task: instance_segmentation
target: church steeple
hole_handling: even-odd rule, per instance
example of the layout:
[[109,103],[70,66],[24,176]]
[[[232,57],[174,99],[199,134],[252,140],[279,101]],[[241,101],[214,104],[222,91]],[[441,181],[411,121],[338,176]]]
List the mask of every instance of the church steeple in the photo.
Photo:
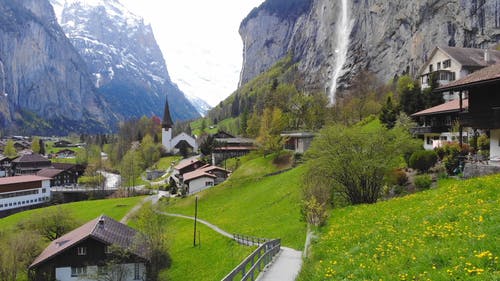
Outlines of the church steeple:
[[170,113],[168,101],[168,97],[166,100],[164,111],[164,114],[162,122],[162,128],[168,129],[173,127],[173,122]]

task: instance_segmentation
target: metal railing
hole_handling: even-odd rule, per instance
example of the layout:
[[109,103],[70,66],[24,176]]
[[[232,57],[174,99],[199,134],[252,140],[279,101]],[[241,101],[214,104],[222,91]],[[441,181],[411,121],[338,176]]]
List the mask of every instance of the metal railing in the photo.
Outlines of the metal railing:
[[249,246],[256,245],[260,245],[265,243],[266,242],[270,241],[270,239],[262,238],[255,237],[237,234],[233,234],[233,239],[240,244]]
[[241,263],[236,267],[227,275],[220,281],[230,281],[239,280],[243,281],[250,280],[255,280],[258,276],[261,271],[271,262],[276,254],[280,251],[281,245],[281,239],[276,239],[265,242],[261,245]]

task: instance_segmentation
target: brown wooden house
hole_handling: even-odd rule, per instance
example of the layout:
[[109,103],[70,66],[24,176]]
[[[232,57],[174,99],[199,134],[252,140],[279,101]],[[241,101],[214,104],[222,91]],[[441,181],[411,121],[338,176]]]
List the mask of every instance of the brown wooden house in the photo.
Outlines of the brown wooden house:
[[[122,269],[127,276],[124,280],[146,280],[146,267],[148,263],[148,255],[137,243],[139,235],[137,231],[121,223],[103,215],[89,222],[53,241],[45,249],[33,262],[29,267],[29,276],[31,281],[47,281],[57,280],[61,281],[84,280],[110,280],[110,276],[115,268]],[[121,258],[120,262],[111,267],[109,262],[112,257],[116,257],[116,252],[113,251],[114,247],[122,248],[128,254]]]

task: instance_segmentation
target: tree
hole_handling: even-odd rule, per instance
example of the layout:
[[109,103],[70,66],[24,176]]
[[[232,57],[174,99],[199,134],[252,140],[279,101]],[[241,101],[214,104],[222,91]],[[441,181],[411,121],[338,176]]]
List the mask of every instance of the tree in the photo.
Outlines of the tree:
[[136,180],[140,175],[142,171],[140,166],[143,166],[143,160],[141,156],[141,153],[135,150],[131,149],[126,153],[121,162],[121,171],[122,183],[127,187],[132,187],[136,185]]
[[148,280],[154,281],[158,280],[158,275],[161,269],[168,267],[171,263],[171,259],[168,253],[167,237],[165,233],[166,223],[165,217],[155,212],[152,205],[149,204],[143,207],[137,218],[137,227],[140,231],[140,235],[135,242],[135,245],[145,250],[149,258],[148,275],[147,273]]
[[8,235],[0,235],[0,247],[2,251],[0,255],[0,280],[5,281],[17,281],[20,275],[25,272],[28,266],[41,251],[41,246],[39,242],[39,237],[34,232],[27,230],[22,230]]
[[40,149],[39,150],[39,154],[45,155],[46,154],[45,145],[44,141],[41,139],[39,139],[39,145]]
[[307,173],[305,178],[316,178],[321,180],[318,184],[326,185],[335,194],[340,195],[352,204],[375,203],[379,197],[385,174],[400,163],[400,157],[409,145],[414,146],[410,136],[402,130],[388,130],[384,128],[376,128],[366,129],[360,125],[350,128],[338,125],[334,125],[322,130],[306,154],[307,160]]
[[9,139],[6,144],[4,148],[4,152],[3,152],[5,156],[12,158],[17,156],[17,152],[14,145],[14,141],[10,139]]
[[389,95],[386,100],[386,102],[382,108],[380,113],[379,116],[380,121],[389,129],[391,129],[395,126],[399,112],[399,111],[392,101],[392,99],[391,95]]
[[[40,216],[34,217],[24,222],[19,225],[21,229],[33,230],[49,241],[52,241],[60,237],[71,230],[77,227],[79,223],[74,218],[72,214],[65,209],[64,210],[60,207],[55,208],[45,209]],[[44,219],[40,219],[41,216]]]
[[152,137],[148,134],[142,139],[141,145],[141,149],[142,157],[144,165],[143,168],[146,168],[151,166],[155,163],[160,159],[160,146],[159,144],[155,144]]
[[37,137],[33,137],[32,139],[31,148],[34,153],[40,153],[40,139]]
[[270,109],[272,108],[266,108],[263,114],[259,131],[259,135],[256,140],[265,154],[279,151],[283,148],[284,139],[280,135],[286,126],[287,121],[283,115],[281,110],[278,108]]
[[405,75],[399,78],[397,85],[397,92],[399,95],[399,99],[401,110],[407,114],[410,115],[419,111],[425,108],[425,101],[424,96],[421,92],[420,86],[417,81],[413,81],[411,77]]

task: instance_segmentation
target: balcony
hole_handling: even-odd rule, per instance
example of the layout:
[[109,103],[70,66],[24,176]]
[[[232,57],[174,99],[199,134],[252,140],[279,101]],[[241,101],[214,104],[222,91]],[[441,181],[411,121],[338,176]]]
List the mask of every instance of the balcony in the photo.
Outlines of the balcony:
[[431,133],[438,133],[449,132],[451,128],[450,126],[422,126],[418,127],[415,127],[410,129],[411,134],[420,135]]
[[460,122],[462,126],[466,127],[470,127],[480,129],[495,129],[500,128],[500,107],[496,107],[489,110],[486,110],[482,112],[466,112],[460,113]]

